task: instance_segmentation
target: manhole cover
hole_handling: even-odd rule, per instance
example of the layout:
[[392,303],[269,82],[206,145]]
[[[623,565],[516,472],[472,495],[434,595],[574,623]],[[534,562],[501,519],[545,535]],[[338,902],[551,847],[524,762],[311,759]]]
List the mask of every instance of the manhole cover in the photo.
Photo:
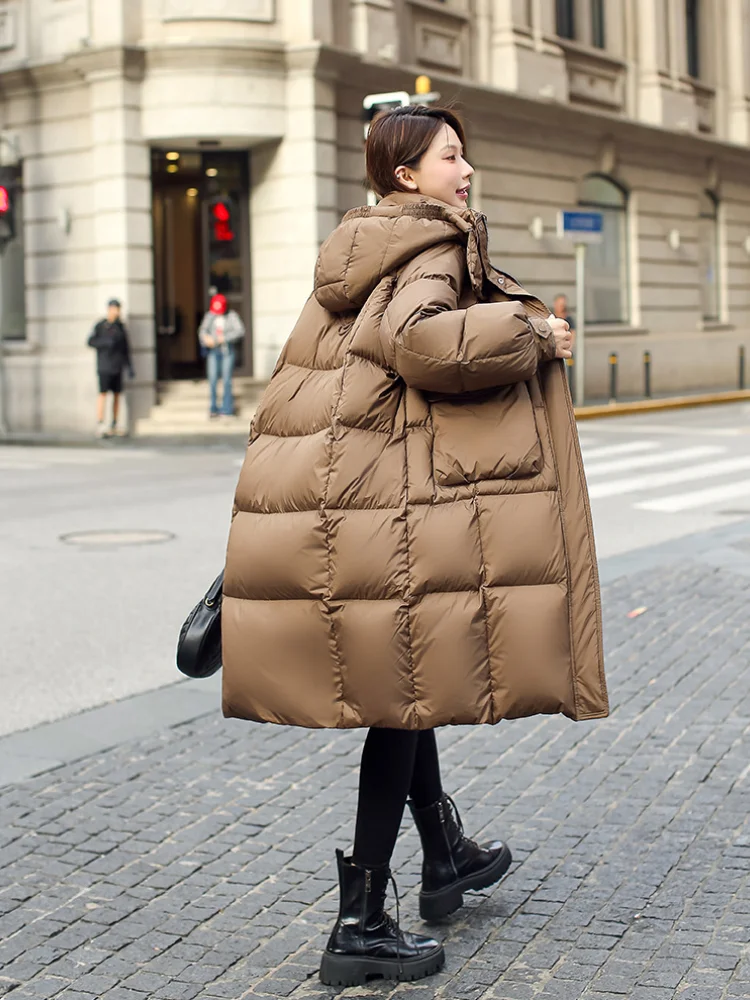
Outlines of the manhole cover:
[[97,530],[73,532],[60,536],[60,540],[67,544],[85,547],[102,547],[143,545],[163,543],[171,540],[175,537],[171,532],[160,530],[121,529],[123,530]]

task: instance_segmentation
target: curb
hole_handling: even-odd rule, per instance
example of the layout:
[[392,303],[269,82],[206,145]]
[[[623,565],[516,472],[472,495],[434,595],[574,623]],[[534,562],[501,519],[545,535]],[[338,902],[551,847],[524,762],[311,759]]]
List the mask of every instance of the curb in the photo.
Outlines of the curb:
[[220,674],[216,677],[200,681],[183,679],[159,688],[137,694],[46,723],[0,737],[0,789],[56,769],[66,764],[98,754],[132,740],[142,739],[208,715],[221,715]]
[[616,402],[574,408],[576,419],[581,420],[646,412],[653,412],[746,401],[750,401],[750,390],[734,390],[730,391],[684,396],[666,397],[662,399],[648,399],[625,402]]

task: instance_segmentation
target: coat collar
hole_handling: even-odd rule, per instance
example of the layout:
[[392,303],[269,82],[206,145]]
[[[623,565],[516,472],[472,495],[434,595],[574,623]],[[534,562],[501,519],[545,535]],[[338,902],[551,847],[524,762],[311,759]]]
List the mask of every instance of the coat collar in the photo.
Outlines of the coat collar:
[[393,192],[377,203],[383,207],[403,207],[406,215],[412,213],[441,218],[451,223],[465,235],[467,250],[467,268],[474,293],[481,299],[493,297],[499,292],[502,297],[522,299],[529,311],[545,316],[549,315],[549,310],[542,301],[524,288],[511,275],[498,269],[491,263],[489,255],[489,240],[486,214],[470,208],[459,209],[423,195],[404,192]]

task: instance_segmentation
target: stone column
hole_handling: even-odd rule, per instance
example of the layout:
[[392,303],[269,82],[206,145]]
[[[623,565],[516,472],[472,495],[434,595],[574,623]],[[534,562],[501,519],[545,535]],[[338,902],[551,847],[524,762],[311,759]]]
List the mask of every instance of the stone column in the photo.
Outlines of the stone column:
[[251,183],[250,210],[254,356],[254,373],[260,379],[270,376],[279,353],[313,287],[314,268],[320,244],[338,222],[336,176],[336,116],[334,83],[316,76],[314,51],[297,53],[291,61],[286,81],[285,135],[280,142],[259,147],[251,152]]
[[531,23],[527,24],[520,16],[519,5],[511,0],[495,0],[492,37],[492,85],[536,98],[566,102],[568,98],[568,83],[564,55],[560,47],[546,39],[555,34],[554,0],[533,0],[531,7]]
[[724,43],[723,48],[726,54],[725,73],[727,92],[727,136],[731,141],[747,145],[750,141],[750,49],[750,0],[726,0],[726,12],[723,21]]
[[131,418],[145,415],[154,401],[155,360],[152,253],[150,160],[148,145],[141,139],[139,98],[141,67],[140,57],[131,50],[120,48],[95,55],[86,70],[86,79],[89,87],[91,116],[90,191],[93,245],[90,309],[95,316],[103,314],[107,299],[113,296],[122,301],[124,317],[130,336],[137,379],[130,394]]
[[636,22],[638,31],[638,74],[639,78],[638,97],[638,118],[642,121],[657,125],[661,125],[663,116],[662,99],[662,79],[660,73],[660,48],[658,32],[662,24],[657,15],[656,5],[668,0],[637,0]]
[[[696,107],[692,87],[682,81],[686,64],[684,11],[677,0],[637,0],[639,76],[638,95],[638,117],[642,121],[669,129],[693,132],[696,128]],[[666,31],[669,35],[667,47],[663,36]],[[664,71],[665,56],[668,63],[668,71]],[[664,3],[668,4],[665,17]]]
[[399,35],[396,10],[394,0],[351,0],[352,32],[353,47],[367,57],[392,61],[399,61]]

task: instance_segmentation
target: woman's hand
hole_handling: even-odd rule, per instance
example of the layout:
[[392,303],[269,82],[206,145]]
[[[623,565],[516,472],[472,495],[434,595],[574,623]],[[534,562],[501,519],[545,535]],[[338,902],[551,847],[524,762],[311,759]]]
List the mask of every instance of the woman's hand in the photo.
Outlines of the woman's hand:
[[214,337],[210,335],[206,335],[204,338],[204,346],[208,348],[212,348],[215,346],[215,342]]
[[552,330],[556,345],[556,353],[555,357],[564,359],[572,357],[572,351],[574,336],[566,320],[550,315],[548,322]]

